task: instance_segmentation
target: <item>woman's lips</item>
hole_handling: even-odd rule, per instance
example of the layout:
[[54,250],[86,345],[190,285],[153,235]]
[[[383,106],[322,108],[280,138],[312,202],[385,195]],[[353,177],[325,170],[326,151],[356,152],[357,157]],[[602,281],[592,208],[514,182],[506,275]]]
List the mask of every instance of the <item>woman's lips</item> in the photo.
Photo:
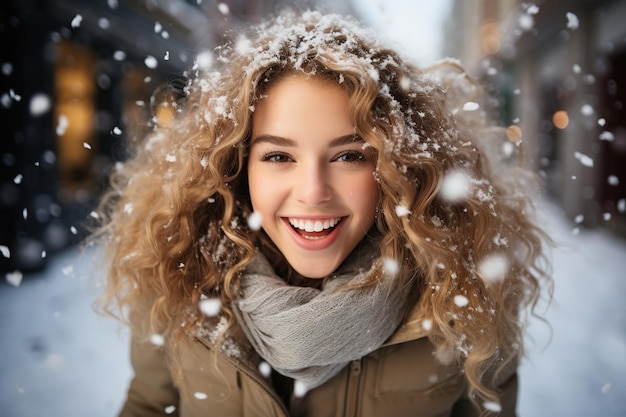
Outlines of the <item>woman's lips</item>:
[[343,217],[321,218],[307,219],[294,217],[282,218],[288,229],[289,234],[298,246],[306,250],[318,250],[325,249],[333,243],[338,235],[343,223]]

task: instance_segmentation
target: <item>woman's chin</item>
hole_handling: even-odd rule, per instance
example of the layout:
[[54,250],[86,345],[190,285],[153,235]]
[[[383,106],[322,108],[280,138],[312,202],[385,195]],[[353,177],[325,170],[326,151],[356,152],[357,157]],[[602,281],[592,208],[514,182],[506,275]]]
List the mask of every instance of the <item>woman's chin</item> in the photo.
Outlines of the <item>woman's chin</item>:
[[339,265],[331,265],[299,264],[297,265],[291,264],[292,267],[301,277],[309,279],[322,279],[327,277],[335,271]]

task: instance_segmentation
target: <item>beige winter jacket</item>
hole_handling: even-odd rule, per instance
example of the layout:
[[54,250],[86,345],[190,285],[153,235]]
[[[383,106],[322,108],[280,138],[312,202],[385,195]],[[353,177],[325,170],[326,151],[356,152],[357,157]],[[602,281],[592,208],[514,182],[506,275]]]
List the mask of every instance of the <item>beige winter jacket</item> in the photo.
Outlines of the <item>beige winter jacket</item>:
[[[414,417],[473,416],[478,415],[465,395],[467,385],[463,374],[456,365],[444,366],[433,356],[433,347],[422,329],[421,322],[413,313],[384,346],[362,358],[352,362],[331,380],[299,397],[293,396],[284,402],[278,393],[280,384],[272,383],[272,378],[265,378],[259,370],[260,359],[249,346],[234,346],[230,354],[213,355],[211,342],[202,338],[195,338],[184,354],[182,369],[184,380],[180,387],[175,387],[165,361],[163,349],[153,345],[145,334],[133,333],[131,349],[131,360],[135,373],[121,417],[179,416],[184,417],[285,417],[289,416],[324,417]],[[508,373],[503,373],[500,383],[502,416],[515,416],[517,381],[515,364]]]

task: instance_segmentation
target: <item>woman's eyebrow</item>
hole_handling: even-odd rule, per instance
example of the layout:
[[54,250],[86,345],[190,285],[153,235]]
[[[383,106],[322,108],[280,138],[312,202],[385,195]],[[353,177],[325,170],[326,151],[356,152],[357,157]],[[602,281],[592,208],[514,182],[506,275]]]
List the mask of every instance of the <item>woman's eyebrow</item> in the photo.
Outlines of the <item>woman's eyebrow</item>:
[[264,143],[269,143],[277,146],[292,147],[296,147],[297,143],[295,140],[288,138],[272,135],[261,135],[252,139],[251,144]]
[[330,146],[333,147],[341,146],[350,144],[355,143],[363,143],[364,141],[361,137],[353,133],[351,134],[342,136],[332,140],[330,143]]
[[[277,146],[292,147],[296,147],[297,143],[295,140],[288,138],[272,135],[260,135],[259,137],[253,138],[251,142],[252,144],[261,143],[269,143]],[[362,138],[357,135],[353,134],[349,134],[334,139],[329,143],[330,147],[336,147],[343,146],[348,144],[365,142]]]

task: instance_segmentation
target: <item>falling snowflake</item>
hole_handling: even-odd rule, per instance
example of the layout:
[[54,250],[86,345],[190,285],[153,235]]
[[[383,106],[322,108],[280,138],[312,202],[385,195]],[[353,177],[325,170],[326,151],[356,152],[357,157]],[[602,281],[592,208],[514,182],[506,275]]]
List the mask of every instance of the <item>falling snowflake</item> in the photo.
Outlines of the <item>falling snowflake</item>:
[[569,12],[566,13],[567,23],[567,28],[573,30],[574,30],[578,29],[579,25],[579,20],[577,16],[573,13]]
[[9,95],[10,94],[4,93],[0,98],[0,105],[1,103],[2,107],[7,108],[11,107],[12,103],[12,101]]
[[20,271],[15,271],[6,274],[6,281],[10,284],[16,287],[19,287],[22,281],[23,275]]
[[58,123],[56,129],[56,134],[59,136],[63,136],[65,133],[69,124],[68,118],[65,115],[61,114],[58,119]]
[[83,142],[83,147],[88,150],[91,150],[92,148],[90,144],[86,142]]
[[594,109],[591,105],[587,104],[583,104],[585,105],[581,106],[581,113],[586,116],[592,116],[594,113]]
[[204,400],[208,398],[208,395],[206,393],[200,392],[195,392],[194,395],[195,398],[200,400]]
[[297,397],[302,397],[307,393],[308,389],[308,388],[305,383],[299,380],[296,380],[294,384],[294,395]]
[[481,278],[487,283],[492,283],[504,279],[509,269],[509,261],[503,254],[490,254],[481,260],[478,265],[478,272]]
[[13,65],[10,63],[7,62],[2,64],[1,69],[3,75],[8,76],[12,74],[13,72]]
[[218,5],[218,9],[220,13],[224,15],[228,15],[230,10],[228,5],[224,3],[219,3]]
[[80,27],[81,24],[83,19],[82,15],[78,14],[71,20],[70,26],[73,28],[77,28]]
[[115,52],[114,50],[113,56],[114,60],[118,61],[122,61],[126,59],[126,54],[125,52],[120,50],[116,50]]
[[618,177],[614,175],[610,175],[607,179],[608,184],[615,186],[619,185],[619,179]]
[[102,29],[104,30],[109,29],[110,25],[110,23],[109,19],[105,18],[100,18],[98,21],[98,26]]
[[118,127],[116,126],[112,129],[112,133],[118,136],[122,134],[122,130]]
[[539,8],[537,5],[531,4],[530,4],[526,10],[527,13],[531,15],[535,15],[539,12]]
[[471,188],[469,175],[465,172],[460,170],[454,170],[449,172],[444,176],[439,194],[445,200],[451,203],[457,203],[462,201],[468,197]]
[[15,178],[14,176],[13,182],[18,185],[22,182],[23,178],[22,174],[18,174]]
[[466,296],[460,295],[456,295],[454,298],[454,302],[457,306],[462,307],[468,305],[469,301]]
[[463,106],[463,110],[466,111],[475,111],[479,109],[480,107],[480,105],[478,103],[474,102],[466,102]]
[[32,96],[30,102],[30,107],[29,107],[31,115],[37,117],[42,115],[48,112],[51,107],[51,100],[49,96],[43,93],[39,93]]
[[74,266],[72,265],[67,265],[61,269],[61,272],[66,276],[73,276],[74,272]]
[[529,14],[525,13],[520,15],[518,19],[518,23],[521,29],[525,31],[527,31],[531,30],[534,26],[534,17]]
[[407,91],[410,89],[411,85],[411,81],[409,77],[403,76],[400,80],[400,86],[403,90]]
[[174,405],[170,405],[166,407],[165,408],[164,410],[167,415],[174,413],[175,409],[176,411],[176,406]]
[[575,152],[574,154],[575,158],[579,160],[583,165],[588,167],[592,167],[594,166],[594,162],[592,158],[586,155],[579,152]]
[[432,328],[432,321],[429,319],[424,319],[422,322],[422,328],[426,331],[430,331]]
[[176,162],[177,159],[175,155],[171,154],[167,154],[165,158],[166,161],[171,163]]
[[154,333],[156,334],[150,334],[150,341],[153,345],[158,346],[163,346],[164,344],[164,339],[162,335]]
[[386,275],[391,276],[396,276],[398,273],[400,268],[399,263],[394,259],[390,259],[392,258],[385,257],[383,260],[383,269]]
[[265,378],[269,378],[271,374],[271,367],[267,362],[263,361],[261,361],[258,366],[259,371],[263,377],[264,376]]
[[397,216],[400,217],[406,216],[410,214],[412,212],[405,207],[406,206],[399,205],[395,207],[395,211]]
[[221,300],[218,298],[211,298],[207,299],[202,299],[199,304],[201,312],[205,315],[211,317],[217,316],[219,314],[221,307]]
[[262,218],[261,213],[255,211],[248,217],[247,222],[248,225],[251,230],[256,231],[260,229],[262,225]]
[[615,137],[613,133],[609,131],[604,131],[600,133],[599,138],[599,139],[603,141],[607,141],[611,142],[614,141]]
[[1,245],[0,246],[0,253],[6,258],[10,258],[10,250],[7,246]]
[[150,55],[149,55],[145,58],[144,62],[147,68],[154,69],[158,67],[158,61],[154,56]]
[[483,403],[484,408],[489,411],[496,412],[501,412],[502,409],[500,404],[496,402],[492,401],[487,401]]
[[240,36],[237,40],[235,47],[236,52],[241,55],[244,55],[250,52],[251,42],[249,39],[244,36]]
[[213,64],[214,60],[214,58],[213,54],[209,51],[204,51],[197,55],[196,59],[196,63],[198,67],[202,70],[206,70],[210,69]]

